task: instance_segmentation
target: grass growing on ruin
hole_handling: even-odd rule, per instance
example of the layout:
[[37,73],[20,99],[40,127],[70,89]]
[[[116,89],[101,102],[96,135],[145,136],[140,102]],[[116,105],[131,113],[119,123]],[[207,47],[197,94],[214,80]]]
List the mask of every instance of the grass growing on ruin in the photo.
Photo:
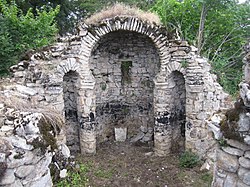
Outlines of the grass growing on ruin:
[[181,167],[186,168],[192,168],[198,165],[200,162],[198,155],[195,154],[190,151],[186,151],[180,156],[179,161],[179,163]]
[[95,178],[104,179],[109,179],[113,176],[115,171],[112,169],[106,170],[100,167],[101,166],[98,167],[94,166],[94,164],[90,162],[86,162],[88,163],[81,163],[80,162],[79,167],[75,167],[68,170],[68,173],[66,178],[65,179],[61,179],[59,182],[54,184],[55,187],[70,187],[74,186],[81,187],[89,186],[89,178],[91,175],[97,177]]
[[101,169],[97,169],[99,170],[95,171],[94,175],[97,177],[104,178],[111,178],[113,175],[113,171],[112,170],[108,170],[108,171]]
[[80,164],[78,169],[76,168],[70,171],[68,171],[68,174],[66,178],[60,181],[56,184],[53,185],[56,187],[70,187],[75,186],[80,187],[84,187],[88,185],[88,179],[87,174],[90,170],[90,165],[86,164]]
[[152,24],[155,23],[159,25],[160,24],[160,20],[158,16],[156,14],[149,12],[145,12],[141,10],[138,8],[129,6],[122,3],[116,3],[114,6],[105,8],[101,11],[100,12],[93,15],[85,20],[85,23],[90,24],[97,24],[103,20],[110,18],[112,18],[116,16],[133,17],[137,18],[143,21],[146,21]]

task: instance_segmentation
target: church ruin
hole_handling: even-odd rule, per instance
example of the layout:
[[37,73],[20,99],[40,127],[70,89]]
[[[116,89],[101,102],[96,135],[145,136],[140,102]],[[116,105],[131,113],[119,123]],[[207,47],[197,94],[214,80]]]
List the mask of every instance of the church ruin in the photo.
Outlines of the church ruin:
[[133,140],[146,142],[153,141],[155,153],[160,156],[189,149],[194,151],[201,155],[205,154],[210,147],[212,139],[205,122],[214,112],[224,107],[227,95],[216,81],[216,77],[210,73],[210,67],[207,60],[197,55],[195,47],[189,46],[187,42],[171,37],[164,27],[146,22],[134,17],[117,16],[102,21],[95,25],[79,24],[78,34],[60,41],[48,49],[34,54],[29,61],[23,61],[12,67],[15,85],[22,85],[15,88],[27,99],[39,105],[52,106],[65,115],[65,133],[68,145],[72,151],[91,154],[96,153],[96,145],[108,140],[114,140],[115,134],[115,128],[126,129],[127,141]]

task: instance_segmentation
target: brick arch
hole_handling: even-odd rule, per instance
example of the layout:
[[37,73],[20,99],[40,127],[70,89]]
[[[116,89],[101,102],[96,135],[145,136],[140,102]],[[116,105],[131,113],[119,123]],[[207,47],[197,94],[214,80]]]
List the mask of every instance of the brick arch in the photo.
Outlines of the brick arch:
[[68,59],[61,62],[57,67],[57,72],[59,72],[60,73],[62,77],[66,74],[71,71],[75,71],[78,74],[80,74],[79,70],[80,70],[79,64],[77,62],[75,58],[68,58]]
[[81,52],[80,52],[84,59],[88,61],[91,55],[92,50],[97,44],[100,39],[105,35],[114,31],[122,30],[125,31],[130,31],[145,35],[149,37],[153,42],[159,54],[161,64],[167,64],[169,57],[168,46],[168,42],[169,38],[168,38],[166,30],[164,27],[150,24],[137,18],[131,17],[117,17],[108,19],[101,21],[98,26],[88,25],[82,23],[79,28],[79,35],[81,38],[82,43],[81,44]]

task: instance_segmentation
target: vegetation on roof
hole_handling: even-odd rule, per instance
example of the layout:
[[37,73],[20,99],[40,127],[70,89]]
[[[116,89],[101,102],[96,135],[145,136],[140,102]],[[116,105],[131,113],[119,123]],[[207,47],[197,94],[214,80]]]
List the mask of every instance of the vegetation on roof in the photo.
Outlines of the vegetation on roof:
[[84,22],[88,24],[94,24],[94,25],[99,23],[103,20],[111,18],[118,16],[125,17],[135,17],[143,21],[145,21],[152,24],[161,24],[160,18],[155,14],[151,12],[149,12],[143,11],[136,7],[129,6],[122,3],[117,3],[110,7],[107,7],[103,9],[99,12],[93,15],[86,19],[85,20]]

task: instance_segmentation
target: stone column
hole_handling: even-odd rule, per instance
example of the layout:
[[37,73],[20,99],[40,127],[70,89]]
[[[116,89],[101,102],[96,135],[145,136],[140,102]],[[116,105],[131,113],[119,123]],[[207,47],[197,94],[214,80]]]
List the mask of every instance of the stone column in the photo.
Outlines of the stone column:
[[95,154],[96,152],[96,135],[95,131],[91,130],[91,131],[84,129],[80,129],[79,135],[80,141],[80,146],[81,154]]
[[154,150],[156,155],[159,156],[163,156],[167,155],[171,153],[171,138],[170,134],[165,133],[155,132],[154,135],[154,146],[155,144]]
[[165,80],[166,74],[166,72],[160,72],[157,77],[155,81],[154,100],[155,125],[154,130],[154,150],[156,155],[159,156],[164,156],[170,153],[171,151],[171,129],[169,123],[170,125],[170,113],[166,110],[169,109],[169,105],[168,100],[169,102],[168,93],[168,84]]
[[82,63],[84,66],[84,70],[82,74],[85,75],[82,80],[79,81],[80,88],[78,102],[79,107],[78,105],[80,127],[79,132],[80,148],[81,154],[95,154],[96,152],[96,134],[95,125],[96,127],[95,118],[95,94],[94,90],[95,84],[95,80],[93,76],[89,70],[88,64]]

